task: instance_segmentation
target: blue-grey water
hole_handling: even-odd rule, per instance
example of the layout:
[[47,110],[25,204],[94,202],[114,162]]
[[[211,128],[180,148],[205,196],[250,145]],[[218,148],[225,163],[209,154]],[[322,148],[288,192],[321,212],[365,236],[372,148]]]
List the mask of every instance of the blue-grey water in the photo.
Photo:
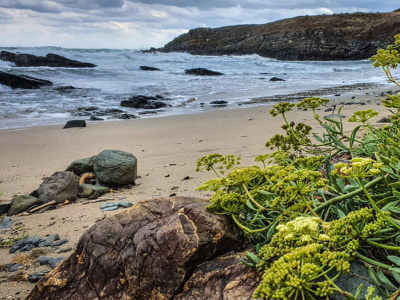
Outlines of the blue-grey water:
[[[245,103],[255,97],[270,96],[281,94],[290,94],[303,91],[362,83],[387,83],[381,70],[373,68],[369,60],[357,61],[334,61],[320,62],[280,61],[261,57],[257,55],[235,56],[195,56],[184,53],[146,53],[136,50],[84,49],[69,49],[53,47],[23,48],[0,48],[0,49],[17,53],[27,53],[44,56],[48,53],[54,53],[71,59],[96,64],[94,68],[15,67],[12,63],[0,61],[0,70],[19,75],[27,75],[52,81],[54,85],[35,90],[14,89],[0,84],[0,129],[14,128],[55,124],[60,124],[69,119],[88,119],[88,117],[79,117],[75,115],[78,109],[84,107],[96,107],[100,109],[117,108],[136,115],[144,110],[120,107],[120,102],[134,95],[144,95],[149,96],[160,95],[166,97],[170,107],[158,111],[157,115],[142,115],[141,117],[164,116],[174,114],[199,113],[207,110],[220,109],[208,103],[217,100],[229,101],[225,108],[238,107],[238,103]],[[201,67],[224,73],[224,76],[198,76],[185,74],[185,69]],[[159,67],[160,71],[142,71],[139,66]],[[59,91],[57,87],[72,86],[77,89],[67,91]],[[273,82],[268,80],[273,76],[286,80]],[[196,101],[181,105],[194,97]],[[111,116],[104,116],[106,120]]]

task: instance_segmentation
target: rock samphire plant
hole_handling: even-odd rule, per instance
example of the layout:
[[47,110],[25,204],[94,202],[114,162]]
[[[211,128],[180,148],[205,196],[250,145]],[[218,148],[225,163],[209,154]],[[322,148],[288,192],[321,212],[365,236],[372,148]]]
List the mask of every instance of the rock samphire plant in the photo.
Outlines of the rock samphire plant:
[[[368,122],[379,113],[372,110],[356,111],[347,121],[360,123],[348,134],[339,109],[337,118],[321,118],[317,113],[317,108],[328,103],[328,99],[316,97],[303,99],[297,106],[312,111],[322,133],[313,133],[313,128],[306,124],[290,122],[286,115],[296,104],[287,102],[274,105],[270,112],[271,116],[282,116],[284,123],[282,127],[284,133],[275,135],[265,144],[272,152],[255,158],[261,166],[240,167],[239,158],[232,155],[225,156],[214,154],[203,157],[198,161],[197,170],[212,170],[218,177],[203,184],[198,189],[213,192],[208,209],[216,213],[228,215],[255,246],[255,253],[248,252],[243,262],[250,267],[254,267],[263,272],[262,282],[255,291],[254,297],[266,299],[327,299],[336,292],[348,299],[358,299],[363,286],[353,294],[343,290],[335,283],[342,274],[350,271],[351,264],[356,260],[364,262],[368,269],[370,279],[374,287],[369,287],[366,299],[382,299],[375,292],[390,299],[400,299],[400,97],[400,93],[387,96],[382,102],[392,113],[390,124],[379,128],[373,127]],[[400,87],[392,73],[400,61],[400,55],[396,49],[400,46],[400,35],[395,35],[395,44],[379,51],[370,59],[374,66],[382,68],[390,81]]]

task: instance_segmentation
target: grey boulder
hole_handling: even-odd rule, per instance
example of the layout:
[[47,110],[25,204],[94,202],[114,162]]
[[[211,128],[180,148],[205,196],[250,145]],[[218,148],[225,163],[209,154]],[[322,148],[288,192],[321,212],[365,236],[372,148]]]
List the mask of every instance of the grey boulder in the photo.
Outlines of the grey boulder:
[[111,186],[118,186],[130,184],[134,184],[137,177],[137,161],[136,157],[132,154],[123,151],[117,150],[105,150],[98,154],[94,161],[94,173],[99,183],[104,185]]
[[64,171],[62,172],[56,172],[52,175],[43,181],[39,188],[39,199],[44,203],[46,203],[54,200],[58,203],[63,203],[67,200],[72,201],[76,200],[78,193],[79,181],[79,177],[73,173],[68,171]]

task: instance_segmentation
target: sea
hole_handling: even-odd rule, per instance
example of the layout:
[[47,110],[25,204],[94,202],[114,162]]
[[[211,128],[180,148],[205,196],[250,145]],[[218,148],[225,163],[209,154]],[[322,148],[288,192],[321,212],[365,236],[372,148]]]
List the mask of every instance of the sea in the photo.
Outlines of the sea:
[[[93,68],[18,67],[10,62],[0,61],[0,70],[18,75],[25,75],[52,81],[54,86],[37,89],[12,89],[0,83],[0,129],[11,129],[58,124],[62,124],[71,119],[81,119],[88,120],[98,112],[102,112],[101,117],[104,121],[113,121],[120,120],[113,114],[106,112],[120,110],[124,115],[150,118],[184,114],[202,113],[208,111],[278,103],[273,96],[294,94],[309,91],[339,87],[374,84],[389,85],[382,71],[373,67],[369,60],[349,61],[281,61],[256,55],[232,56],[199,56],[186,53],[164,53],[122,49],[75,49],[56,47],[5,47],[0,50],[16,53],[27,53],[43,57],[48,53],[58,54],[67,58],[97,65]],[[138,95],[163,97],[168,107],[151,111],[119,106],[122,101]],[[199,76],[186,74],[185,69],[204,68],[215,71],[222,72],[223,76]],[[158,71],[144,71],[139,66],[147,66],[161,69]],[[213,101],[226,101],[225,105],[214,105]],[[268,101],[252,101],[261,97],[267,97]],[[284,80],[270,81],[273,76]]]

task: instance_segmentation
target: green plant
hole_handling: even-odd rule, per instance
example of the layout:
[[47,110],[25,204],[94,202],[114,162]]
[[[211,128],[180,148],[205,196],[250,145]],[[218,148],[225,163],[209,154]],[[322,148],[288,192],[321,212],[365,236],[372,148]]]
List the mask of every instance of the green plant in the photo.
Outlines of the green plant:
[[[356,299],[362,287],[354,295],[342,290],[334,282],[342,274],[348,272],[352,261],[359,260],[368,265],[371,280],[380,294],[395,297],[400,296],[400,290],[393,282],[400,284],[400,172],[400,95],[389,95],[381,102],[392,111],[391,124],[380,128],[375,128],[368,123],[378,113],[372,110],[357,111],[349,118],[349,122],[360,122],[348,135],[340,113],[342,108],[338,109],[338,118],[321,118],[316,112],[316,108],[326,104],[329,100],[317,97],[304,99],[296,106],[313,111],[314,118],[322,130],[321,134],[312,133],[312,128],[304,123],[295,124],[287,119],[287,114],[296,104],[286,102],[274,105],[270,113],[274,117],[281,116],[284,123],[282,127],[284,134],[276,134],[265,145],[275,152],[257,156],[255,160],[263,166],[239,167],[234,157],[214,154],[200,158],[197,170],[205,169],[214,171],[220,177],[208,181],[197,189],[213,191],[208,209],[216,213],[228,215],[256,246],[257,254],[247,253],[245,264],[264,272],[263,279],[253,296],[268,299],[326,299],[334,293],[340,293],[348,299]],[[400,47],[400,35],[395,35],[396,43],[385,50],[380,50],[371,59],[375,67],[382,67],[388,79],[399,86],[391,72],[400,63],[400,55],[395,49]],[[378,299],[373,288],[369,288],[367,299]],[[217,173],[216,169],[224,171],[233,170],[223,177]]]

